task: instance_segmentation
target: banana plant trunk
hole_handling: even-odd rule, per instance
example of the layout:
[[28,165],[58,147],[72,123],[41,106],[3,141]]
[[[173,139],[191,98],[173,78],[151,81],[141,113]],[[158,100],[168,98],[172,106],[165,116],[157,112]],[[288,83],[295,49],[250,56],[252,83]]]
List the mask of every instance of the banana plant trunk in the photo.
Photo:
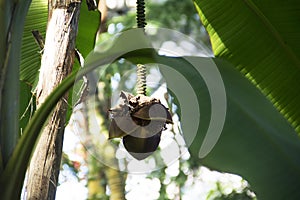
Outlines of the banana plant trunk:
[[[77,33],[78,22],[81,0],[53,0],[49,2],[49,14],[44,51],[42,57],[39,80],[36,90],[37,106],[40,106],[53,89],[71,72],[74,59],[75,40]],[[44,128],[34,153],[28,170],[27,193],[27,199],[55,199],[56,189],[58,182],[58,178],[61,160],[64,130],[66,121],[67,101],[67,93],[58,103],[49,118],[47,123]]]

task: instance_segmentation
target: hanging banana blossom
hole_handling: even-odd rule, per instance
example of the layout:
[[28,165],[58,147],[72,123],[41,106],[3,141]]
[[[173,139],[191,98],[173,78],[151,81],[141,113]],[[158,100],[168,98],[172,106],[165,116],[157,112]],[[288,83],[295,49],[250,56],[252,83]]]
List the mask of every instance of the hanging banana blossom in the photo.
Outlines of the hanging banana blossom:
[[144,159],[153,153],[157,148],[159,144],[162,131],[165,130],[167,123],[172,123],[172,118],[170,113],[166,107],[162,104],[159,99],[138,94],[137,96],[122,91],[120,96],[123,102],[114,108],[110,109],[112,117],[112,121],[109,130],[109,139],[121,137],[123,138],[123,143],[127,151],[135,158],[139,160]]
[[[166,129],[166,124],[172,123],[172,118],[168,109],[156,98],[146,96],[146,69],[144,65],[138,64],[137,67],[137,96],[121,91],[120,97],[122,102],[114,108],[110,109],[112,121],[109,130],[109,139],[116,138],[122,138],[124,146],[131,155],[138,160],[144,159],[153,153],[158,148],[160,141],[162,131]],[[146,24],[145,20],[144,1],[138,0],[137,3],[137,20],[138,28],[144,28]]]

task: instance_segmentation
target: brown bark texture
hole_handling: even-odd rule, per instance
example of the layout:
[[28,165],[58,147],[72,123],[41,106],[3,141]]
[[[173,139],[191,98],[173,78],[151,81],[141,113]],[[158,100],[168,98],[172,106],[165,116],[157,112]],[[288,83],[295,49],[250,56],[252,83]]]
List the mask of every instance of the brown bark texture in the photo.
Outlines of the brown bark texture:
[[[55,87],[71,72],[73,64],[74,58],[75,40],[77,33],[77,31],[81,0],[73,1],[61,1],[57,0],[57,2],[53,1],[49,5],[49,15],[44,52],[42,58],[38,85],[36,89],[37,101],[37,106],[40,106]],[[47,199],[55,199],[56,190],[61,161],[63,137],[66,119],[67,103],[67,93],[57,104],[44,127],[40,138],[32,158],[28,171],[28,177],[26,189],[26,198],[31,200],[36,199],[40,200]]]

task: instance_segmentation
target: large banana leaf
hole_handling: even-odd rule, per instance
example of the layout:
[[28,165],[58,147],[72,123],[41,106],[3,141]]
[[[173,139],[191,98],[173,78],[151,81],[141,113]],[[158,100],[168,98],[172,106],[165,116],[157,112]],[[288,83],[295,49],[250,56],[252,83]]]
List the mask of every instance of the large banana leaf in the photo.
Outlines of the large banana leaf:
[[210,36],[214,54],[218,57],[223,58],[229,61],[240,71],[257,86],[296,129],[300,136],[300,96],[299,92],[300,86],[300,28],[299,24],[300,18],[300,1],[296,0],[285,1],[277,0],[247,0],[243,1],[229,0],[225,1],[213,0],[194,0],[197,9],[202,22],[206,28]]
[[[209,124],[212,120],[211,109],[212,104],[209,97],[207,90],[200,74],[194,69],[188,66],[181,60],[169,60],[164,62],[174,67],[187,80],[189,80],[198,99],[200,114],[199,129],[189,149],[193,160],[215,170],[238,174],[244,177],[250,184],[252,189],[256,194],[258,199],[300,199],[300,193],[298,189],[300,186],[299,180],[300,176],[300,141],[294,129],[286,120],[264,96],[260,91],[256,88],[236,70],[230,64],[218,59],[213,59],[221,73],[226,88],[227,104],[226,120],[220,137],[217,143],[209,154],[202,159],[201,153],[201,149],[204,144],[204,137],[208,135],[208,131]],[[171,77],[165,76],[169,87],[178,87],[178,77]],[[188,127],[193,126],[196,120],[190,117],[184,126]],[[187,138],[193,138],[193,133],[183,129],[184,136]],[[205,63],[202,58],[187,58],[197,63]],[[201,65],[197,67],[206,67]],[[191,113],[190,116],[196,116]],[[185,98],[191,98],[191,94],[190,96]]]

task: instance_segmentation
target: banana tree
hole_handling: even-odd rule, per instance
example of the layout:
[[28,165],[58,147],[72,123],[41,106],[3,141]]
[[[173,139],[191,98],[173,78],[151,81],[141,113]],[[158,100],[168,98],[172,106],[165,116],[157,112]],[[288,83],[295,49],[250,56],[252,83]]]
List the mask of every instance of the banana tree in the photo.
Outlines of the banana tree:
[[[0,176],[1,199],[14,199],[19,198],[27,166],[42,127],[48,116],[59,100],[72,86],[77,78],[100,66],[107,64],[112,60],[122,57],[134,63],[160,63],[170,67],[188,81],[198,103],[196,110],[201,110],[200,120],[195,122],[200,125],[196,135],[191,141],[189,149],[193,158],[196,162],[217,170],[239,174],[248,180],[257,197],[263,199],[299,199],[300,158],[298,154],[300,149],[299,132],[299,96],[297,91],[300,79],[299,66],[299,37],[300,31],[298,26],[300,3],[296,2],[269,1],[245,1],[241,2],[233,1],[194,1],[200,17],[210,35],[215,57],[213,61],[220,72],[225,87],[227,100],[227,109],[225,123],[220,138],[212,150],[205,156],[200,155],[202,145],[205,141],[205,134],[209,126],[212,115],[209,92],[205,85],[205,81],[198,72],[203,69],[203,65],[196,65],[208,63],[209,58],[193,57],[175,57],[160,56],[145,42],[148,38],[135,32],[121,34],[109,47],[106,51],[100,51],[96,46],[86,59],[86,66],[82,71],[74,72],[59,85],[36,111],[20,137],[19,130],[19,102],[16,102],[19,94],[19,70],[21,42],[24,21],[30,1],[18,1],[20,2],[1,1],[1,6],[6,12],[1,12],[1,26],[5,27],[3,36],[1,35],[1,60],[1,108],[1,133]],[[183,131],[185,137],[189,139],[189,127],[195,123],[194,119],[187,120],[182,114],[181,120],[185,121]],[[178,85],[168,73],[168,69],[162,65],[161,69],[169,86]],[[140,43],[128,43],[128,36],[140,41]],[[180,93],[176,94],[180,98]]]

